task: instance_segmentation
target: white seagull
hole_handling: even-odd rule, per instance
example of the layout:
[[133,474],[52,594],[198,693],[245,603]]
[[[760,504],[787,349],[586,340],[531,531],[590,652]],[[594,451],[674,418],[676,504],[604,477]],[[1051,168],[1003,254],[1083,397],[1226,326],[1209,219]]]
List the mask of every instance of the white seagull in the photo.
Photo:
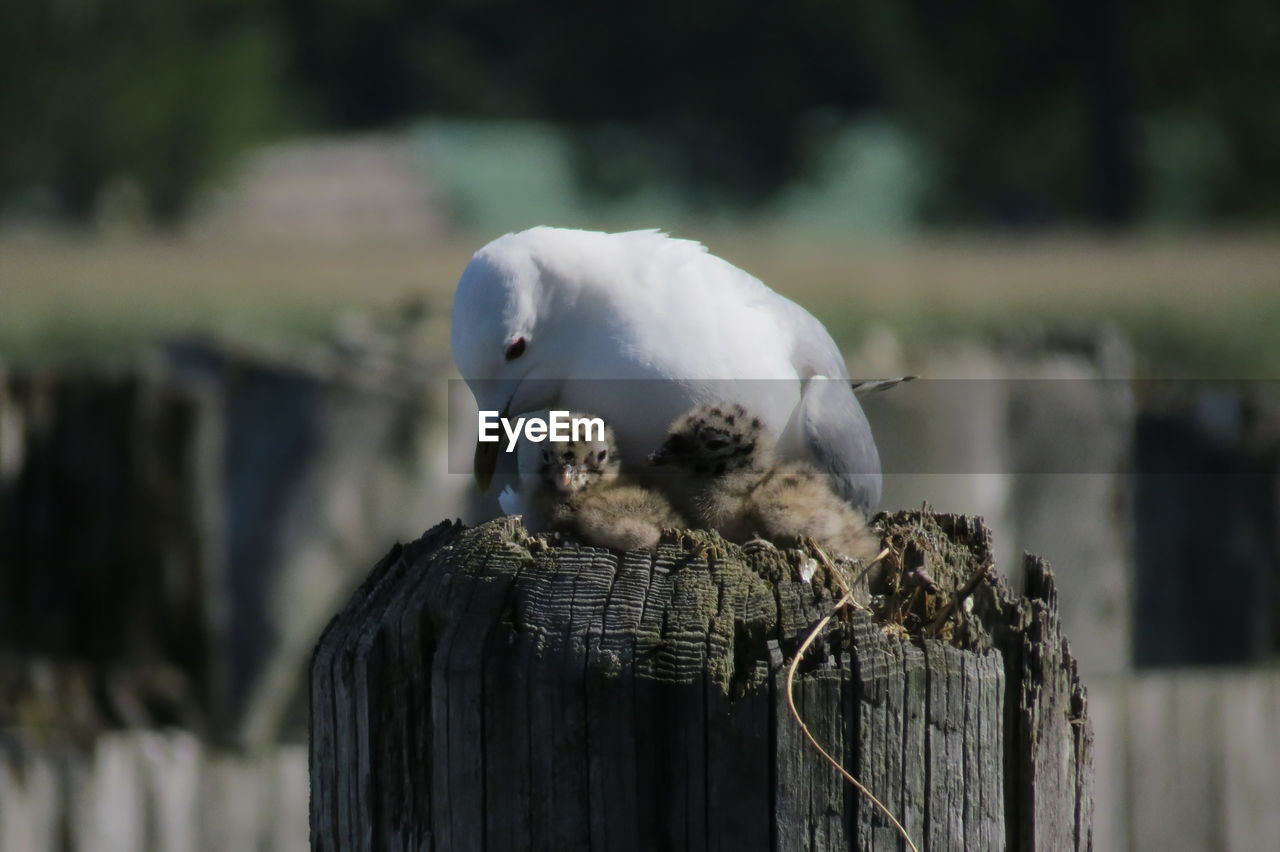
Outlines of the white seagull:
[[[499,411],[503,417],[548,408],[588,411],[604,418],[616,432],[624,463],[633,473],[664,440],[669,423],[698,403],[737,402],[760,418],[781,459],[803,460],[834,476],[836,490],[854,507],[870,513],[882,493],[879,459],[867,419],[853,392],[841,354],[828,332],[814,316],[743,270],[707,252],[701,244],[651,230],[613,233],[538,227],[498,238],[476,252],[458,282],[452,313],[451,342],[454,359],[482,411]],[[503,443],[477,443],[475,475],[482,489],[487,489]]]

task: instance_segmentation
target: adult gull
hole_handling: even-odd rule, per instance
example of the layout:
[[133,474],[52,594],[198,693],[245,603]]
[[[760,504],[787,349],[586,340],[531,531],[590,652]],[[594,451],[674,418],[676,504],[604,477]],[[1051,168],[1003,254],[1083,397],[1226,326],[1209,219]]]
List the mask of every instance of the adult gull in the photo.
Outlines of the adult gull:
[[[455,293],[451,332],[452,354],[480,409],[510,415],[555,407],[600,415],[616,432],[625,470],[639,471],[648,455],[663,442],[670,422],[697,404],[735,401],[760,417],[781,458],[806,461],[833,476],[835,489],[856,508],[869,513],[882,493],[879,458],[867,419],[852,389],[842,356],[825,327],[811,314],[743,270],[707,252],[702,245],[651,230],[613,233],[539,227],[499,237],[478,251],[463,272]],[[475,473],[482,488],[487,488],[505,443],[477,443]]]

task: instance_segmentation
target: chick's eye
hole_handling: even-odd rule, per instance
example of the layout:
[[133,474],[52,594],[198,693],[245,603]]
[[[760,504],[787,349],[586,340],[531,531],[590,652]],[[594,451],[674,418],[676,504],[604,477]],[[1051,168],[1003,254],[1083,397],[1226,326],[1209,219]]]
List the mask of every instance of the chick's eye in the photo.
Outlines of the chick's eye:
[[526,341],[524,337],[520,337],[506,347],[505,354],[505,360],[510,361],[515,360],[525,353],[526,345]]
[[597,462],[603,462],[607,457],[609,451],[601,449],[598,453],[596,458]]

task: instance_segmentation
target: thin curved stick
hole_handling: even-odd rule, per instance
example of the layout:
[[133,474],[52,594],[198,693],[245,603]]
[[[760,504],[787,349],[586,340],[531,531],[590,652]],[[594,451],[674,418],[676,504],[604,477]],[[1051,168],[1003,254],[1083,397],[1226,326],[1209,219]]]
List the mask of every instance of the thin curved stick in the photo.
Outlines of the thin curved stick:
[[[839,570],[816,542],[810,539],[807,544],[820,558],[830,575],[834,576],[841,589],[844,593],[848,603],[859,609],[866,609],[852,597],[853,593],[850,583],[846,581],[841,570]],[[885,547],[873,558],[867,561],[853,581],[854,586],[868,573],[873,566],[891,552],[889,547]],[[838,610],[842,603],[838,603],[833,609]]]
[[[864,795],[886,816],[902,837],[912,852],[920,852],[906,830],[890,810],[864,785],[849,772],[831,755],[827,752],[810,731],[800,715],[794,701],[793,687],[795,674],[800,661],[826,625],[830,622],[832,615],[826,615],[808,635],[795,654],[788,668],[786,683],[786,699],[790,711],[806,738],[821,755],[833,766],[859,791]],[[852,590],[848,590],[833,608],[833,613],[852,601]],[[887,548],[871,562],[877,561],[885,555]]]

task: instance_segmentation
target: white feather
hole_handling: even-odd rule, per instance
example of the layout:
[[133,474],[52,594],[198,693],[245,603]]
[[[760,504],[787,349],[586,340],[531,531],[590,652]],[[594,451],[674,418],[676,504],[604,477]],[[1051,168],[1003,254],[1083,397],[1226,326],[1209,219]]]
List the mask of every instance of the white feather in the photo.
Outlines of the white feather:
[[523,505],[519,493],[509,485],[502,489],[498,496],[498,500],[502,511],[505,515],[516,515],[523,514]]

